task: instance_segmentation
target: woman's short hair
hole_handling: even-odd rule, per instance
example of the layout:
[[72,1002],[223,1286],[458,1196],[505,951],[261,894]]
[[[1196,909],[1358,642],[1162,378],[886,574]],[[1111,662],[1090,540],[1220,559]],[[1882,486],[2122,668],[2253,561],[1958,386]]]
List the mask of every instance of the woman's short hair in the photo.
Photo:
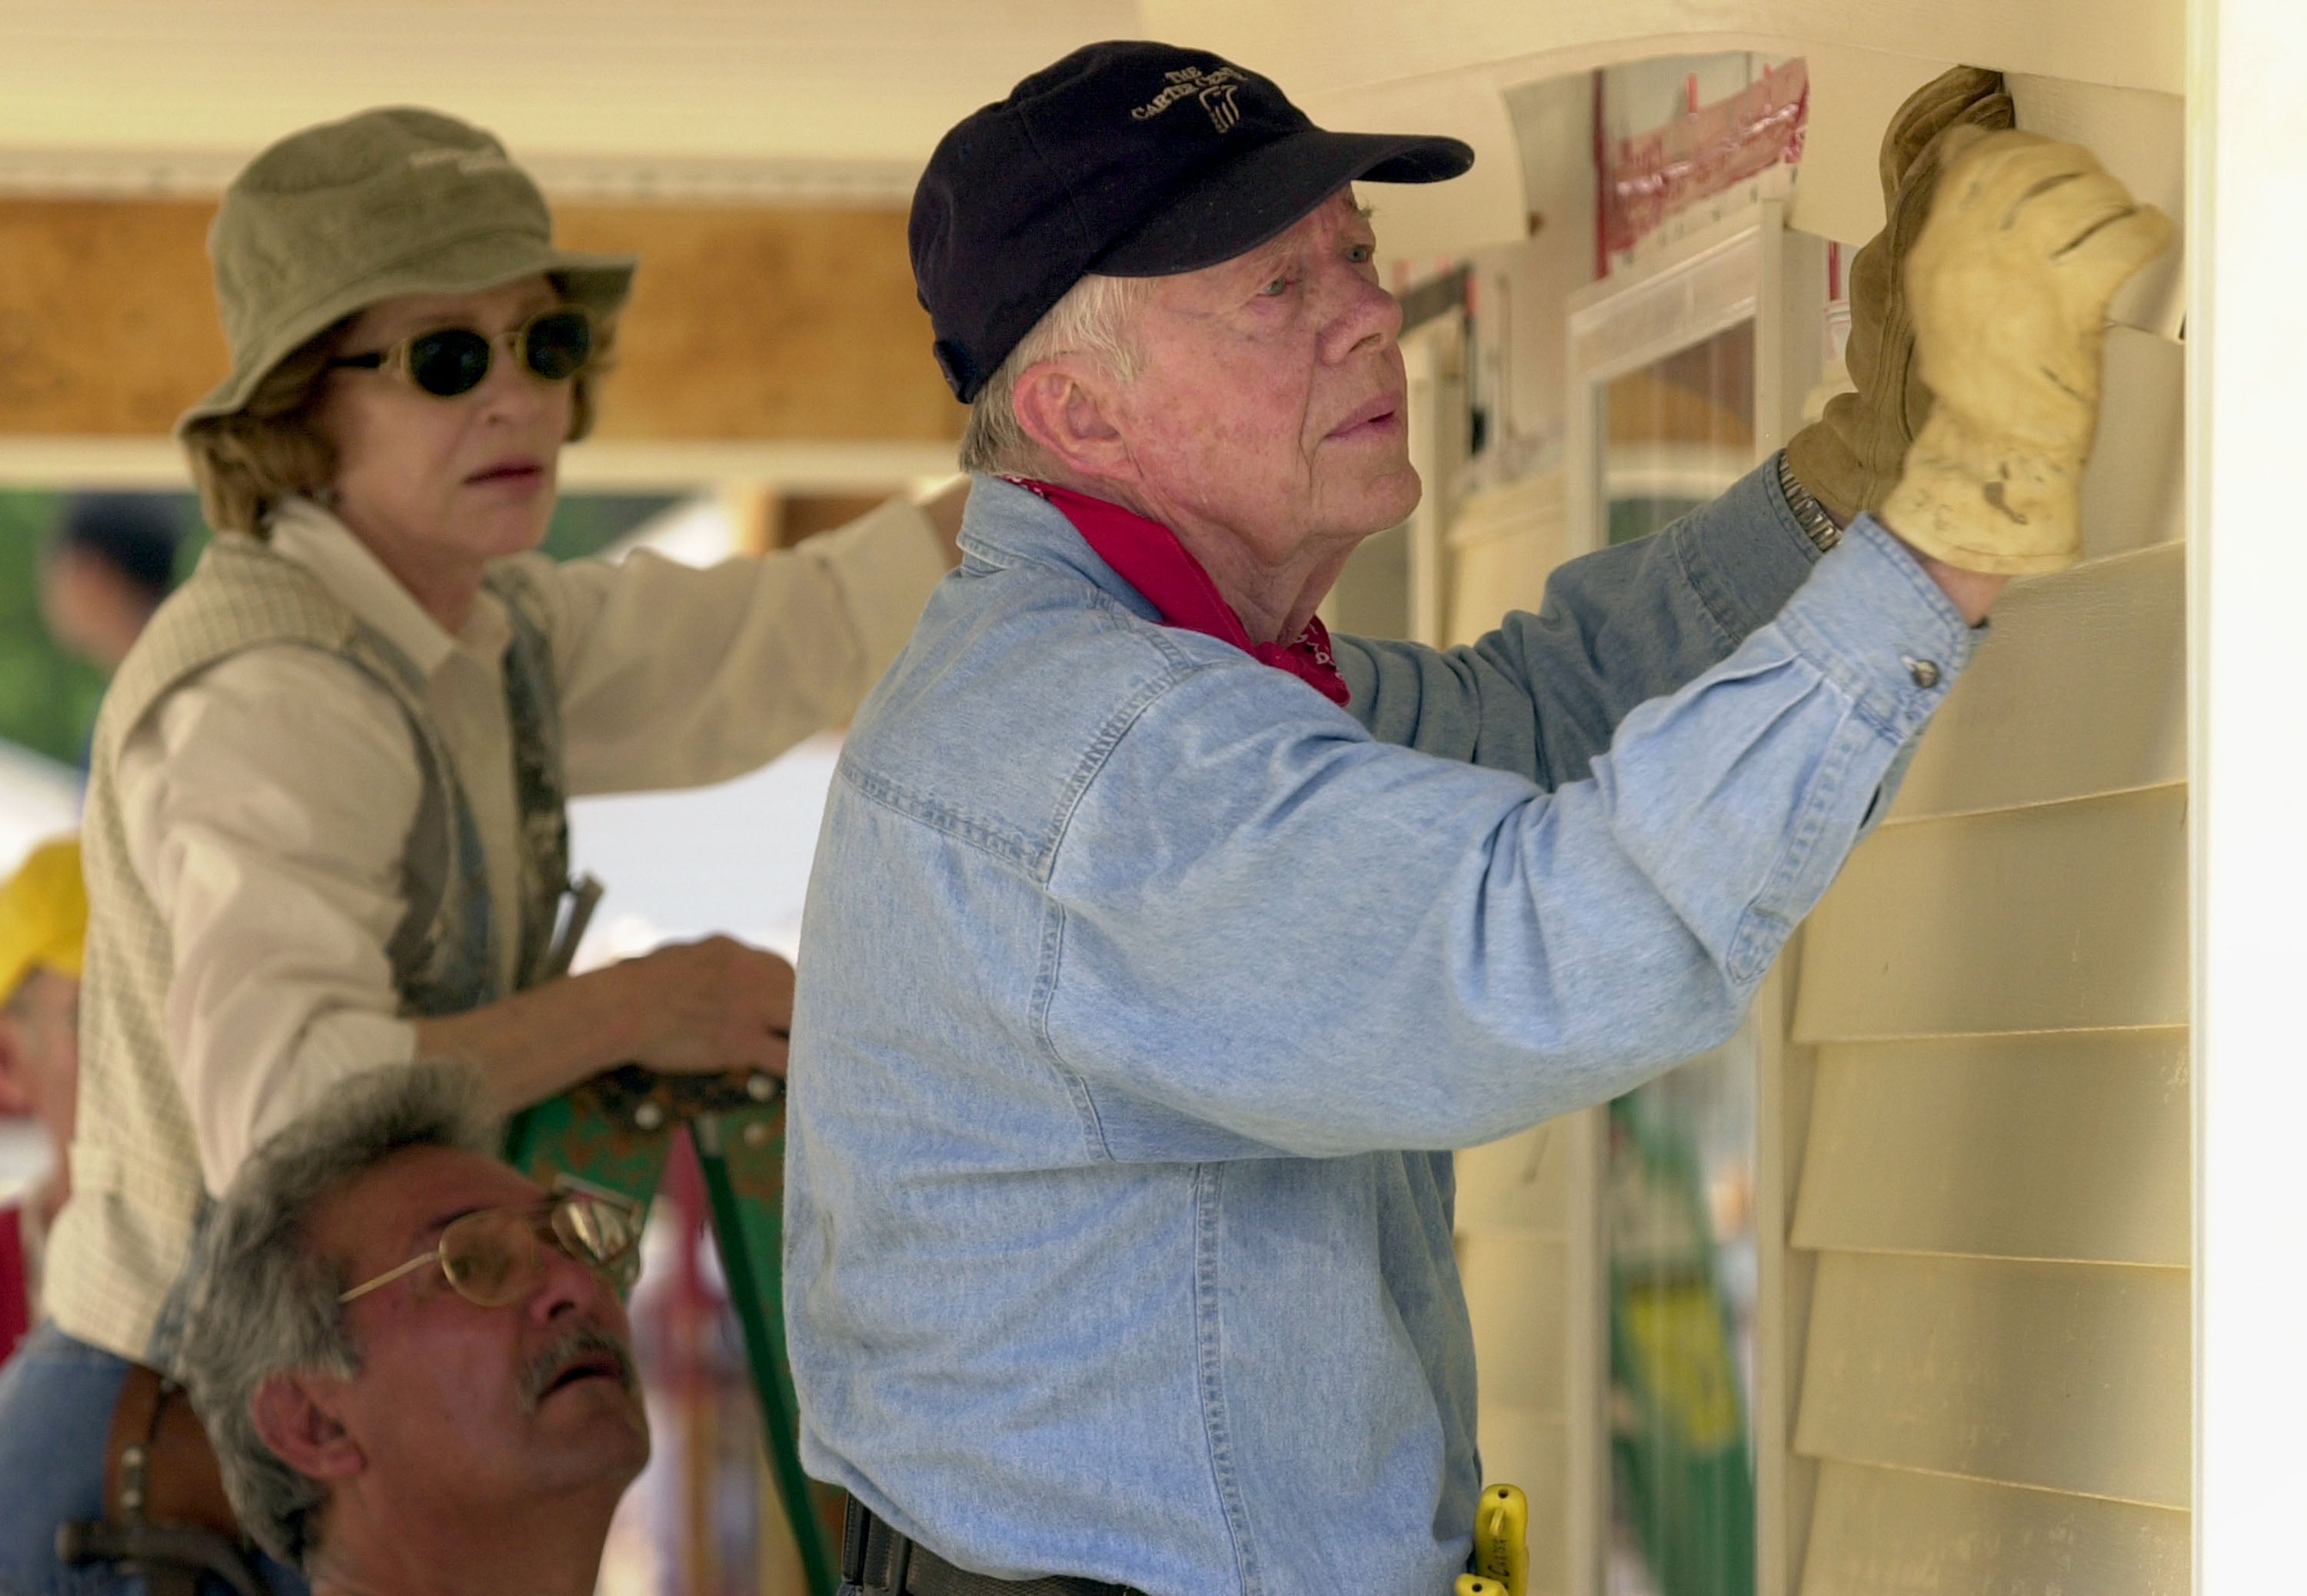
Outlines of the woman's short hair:
[[[320,332],[284,357],[258,382],[243,408],[227,416],[203,417],[186,425],[183,440],[209,526],[263,535],[271,515],[287,498],[313,496],[328,486],[335,473],[334,449],[316,423],[322,388],[355,316],[347,316]],[[587,436],[597,417],[596,386],[611,363],[615,340],[615,320],[596,319],[593,357],[575,379],[569,442]]]

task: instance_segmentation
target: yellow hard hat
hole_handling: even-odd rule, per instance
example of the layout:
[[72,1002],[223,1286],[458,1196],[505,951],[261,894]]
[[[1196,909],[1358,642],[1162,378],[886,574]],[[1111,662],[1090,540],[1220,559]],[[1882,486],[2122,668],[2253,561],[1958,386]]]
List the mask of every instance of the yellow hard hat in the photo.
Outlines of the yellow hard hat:
[[0,1003],[13,995],[26,977],[36,968],[47,968],[77,979],[81,973],[89,912],[78,838],[66,836],[39,844],[0,889]]

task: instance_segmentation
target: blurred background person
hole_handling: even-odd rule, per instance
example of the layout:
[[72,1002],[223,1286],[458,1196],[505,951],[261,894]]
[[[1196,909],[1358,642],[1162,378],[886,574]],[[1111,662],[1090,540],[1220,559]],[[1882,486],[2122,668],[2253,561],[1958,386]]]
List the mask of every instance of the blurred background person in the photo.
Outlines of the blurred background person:
[[65,499],[58,525],[44,551],[39,575],[42,617],[58,644],[109,676],[119,665],[172,587],[184,531],[169,497],[150,493],[90,493]]
[[73,1131],[78,1071],[78,1005],[87,911],[77,839],[61,838],[39,845],[0,889],[0,1113],[25,1116],[45,1147],[45,1171],[12,1190],[0,1189],[0,1363],[5,1362],[38,1313],[39,1257],[47,1232],[70,1190],[67,1152]]

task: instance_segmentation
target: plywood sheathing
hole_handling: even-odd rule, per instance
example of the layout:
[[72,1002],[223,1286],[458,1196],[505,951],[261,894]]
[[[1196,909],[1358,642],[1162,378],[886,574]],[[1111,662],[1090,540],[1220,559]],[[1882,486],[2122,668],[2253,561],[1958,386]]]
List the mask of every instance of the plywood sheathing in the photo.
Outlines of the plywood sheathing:
[[[599,434],[604,440],[701,441],[782,440],[936,442],[956,438],[965,412],[942,385],[930,355],[930,324],[914,298],[900,210],[876,209],[777,209],[699,206],[562,206],[558,236],[572,248],[639,252],[644,263],[622,325]],[[0,435],[124,437],[165,435],[178,412],[221,377],[227,364],[203,243],[213,204],[202,201],[13,200],[0,208]]]

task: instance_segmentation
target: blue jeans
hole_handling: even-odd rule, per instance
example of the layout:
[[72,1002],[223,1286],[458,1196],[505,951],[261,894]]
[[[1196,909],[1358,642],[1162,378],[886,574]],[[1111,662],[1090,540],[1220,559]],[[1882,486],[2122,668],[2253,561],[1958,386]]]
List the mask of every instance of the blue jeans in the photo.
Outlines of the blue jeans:
[[[56,1531],[64,1522],[103,1517],[104,1450],[112,1413],[129,1365],[117,1356],[64,1335],[50,1322],[38,1326],[0,1370],[0,1596],[144,1596],[145,1582],[106,1562],[67,1566],[56,1558]],[[306,1596],[302,1577],[264,1558],[259,1571],[276,1596]],[[204,1581],[203,1593],[223,1588]]]

